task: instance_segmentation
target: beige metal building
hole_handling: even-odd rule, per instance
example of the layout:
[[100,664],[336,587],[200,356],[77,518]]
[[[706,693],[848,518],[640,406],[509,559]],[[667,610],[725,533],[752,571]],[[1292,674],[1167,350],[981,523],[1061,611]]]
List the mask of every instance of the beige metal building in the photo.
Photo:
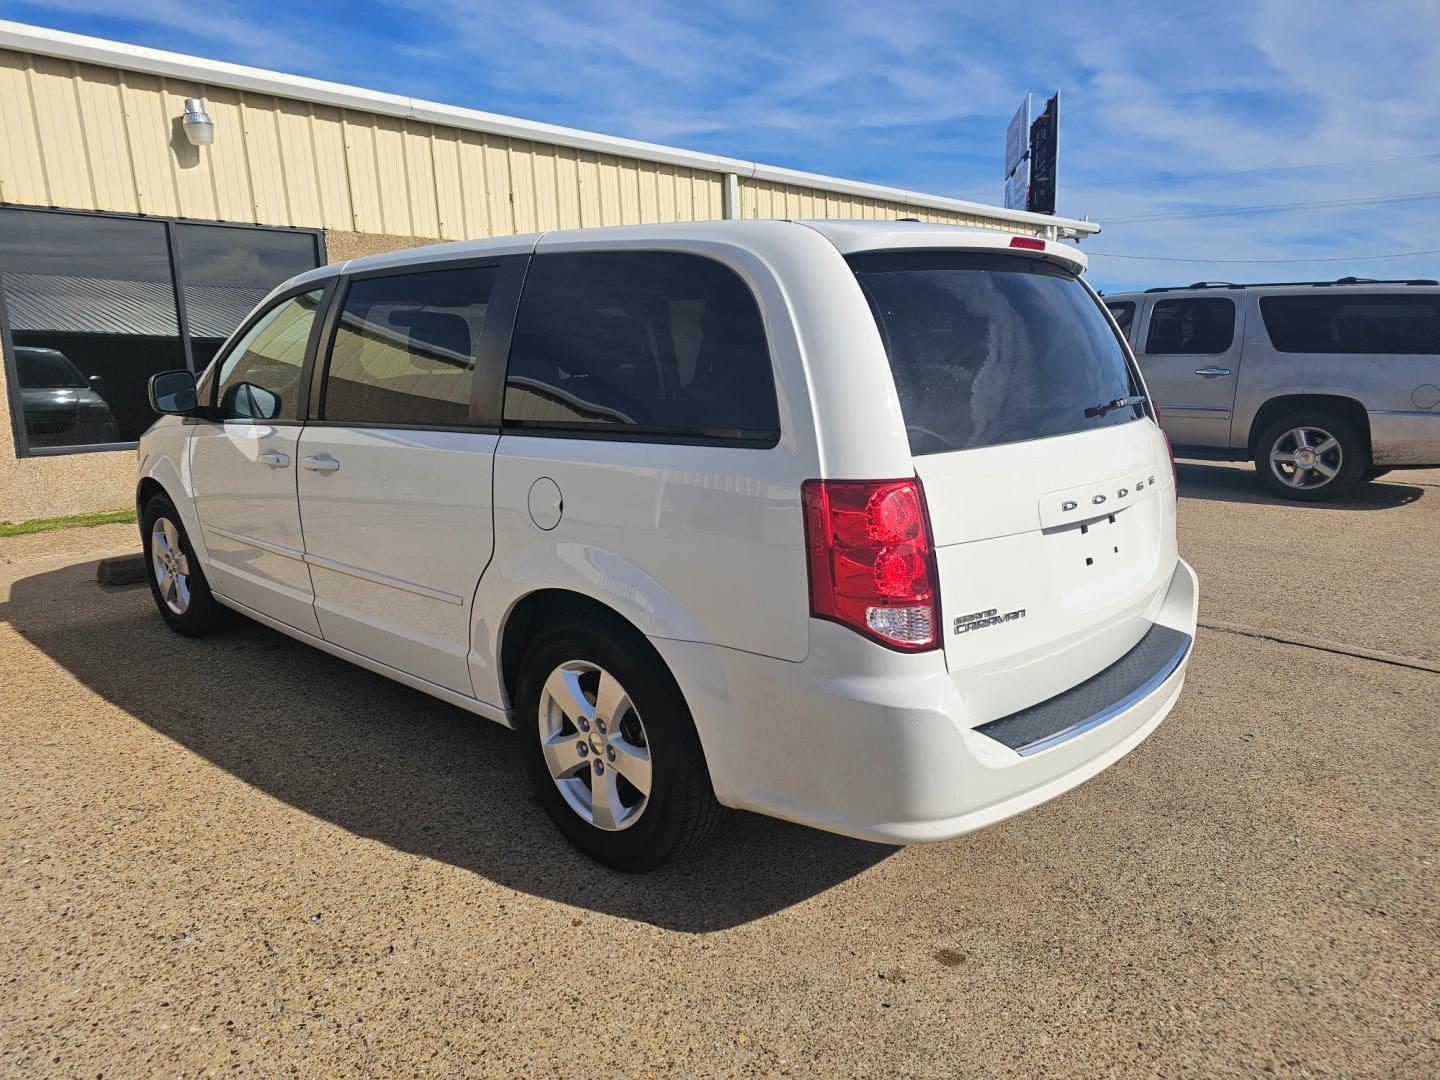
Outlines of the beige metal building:
[[[308,266],[416,244],[552,229],[713,218],[917,218],[1031,234],[1074,235],[1097,231],[1093,225],[595,134],[356,88],[0,21],[0,381],[9,421],[0,425],[0,522],[124,508],[133,501],[134,441],[153,418],[145,401],[145,382],[153,371],[204,364],[247,311],[273,285]],[[186,99],[197,99],[214,127],[207,145],[185,124]]]

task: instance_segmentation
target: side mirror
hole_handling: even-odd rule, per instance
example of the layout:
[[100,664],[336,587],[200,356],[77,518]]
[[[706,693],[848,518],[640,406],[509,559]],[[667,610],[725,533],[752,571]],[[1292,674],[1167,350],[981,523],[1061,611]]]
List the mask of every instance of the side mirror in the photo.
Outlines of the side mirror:
[[150,378],[148,388],[150,403],[157,413],[172,415],[191,415],[196,411],[198,402],[194,375],[185,369],[158,373]]
[[88,384],[91,391],[103,398],[105,386],[105,381],[103,377],[98,375],[92,375],[88,377]]

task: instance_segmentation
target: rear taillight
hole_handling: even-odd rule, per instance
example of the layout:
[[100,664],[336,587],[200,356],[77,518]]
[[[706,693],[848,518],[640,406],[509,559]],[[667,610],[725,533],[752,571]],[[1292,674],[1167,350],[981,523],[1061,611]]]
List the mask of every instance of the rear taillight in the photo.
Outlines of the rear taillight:
[[912,652],[936,647],[938,619],[934,560],[922,487],[917,478],[887,481],[808,481],[802,486],[812,615],[844,624],[889,647]]
[[1014,236],[1008,245],[1012,248],[1039,251],[1045,251],[1045,244],[1043,240],[1026,237]]

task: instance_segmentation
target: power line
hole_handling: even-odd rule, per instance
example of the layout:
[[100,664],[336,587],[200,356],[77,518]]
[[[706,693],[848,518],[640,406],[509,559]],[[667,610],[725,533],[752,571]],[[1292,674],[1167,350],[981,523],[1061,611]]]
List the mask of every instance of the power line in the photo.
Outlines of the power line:
[[1399,195],[1362,197],[1358,198],[1270,204],[1236,207],[1223,207],[1121,218],[1109,218],[1108,225],[1239,214],[1273,212],[1285,212],[1302,209],[1338,208],[1342,207],[1440,199],[1440,191]]
[[1197,259],[1126,254],[1089,250],[1088,255],[1130,260],[1207,264],[1315,263],[1348,262],[1381,260],[1416,256],[1440,254],[1440,249],[1425,250],[1360,256],[1312,257],[1289,259]]

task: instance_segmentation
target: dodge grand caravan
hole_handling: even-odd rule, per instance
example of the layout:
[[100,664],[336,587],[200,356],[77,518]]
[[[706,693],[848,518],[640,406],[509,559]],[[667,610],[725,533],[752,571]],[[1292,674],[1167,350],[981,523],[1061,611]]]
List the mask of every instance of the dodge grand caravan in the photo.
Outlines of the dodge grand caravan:
[[139,445],[138,507],[153,592],[161,617],[180,634],[210,634],[231,611],[519,731],[535,791],[559,830],[588,855],[623,870],[647,869],[696,844],[728,805],[884,843],[939,840],[990,824],[1067,791],[1131,751],[1155,729],[1179,695],[1196,623],[1197,579],[1177,554],[1173,464],[1133,359],[1069,245],[997,232],[906,223],[732,221],[550,233],[403,251],[318,269],[287,281],[257,308],[198,380],[185,371],[155,376],[150,395],[163,416]]

